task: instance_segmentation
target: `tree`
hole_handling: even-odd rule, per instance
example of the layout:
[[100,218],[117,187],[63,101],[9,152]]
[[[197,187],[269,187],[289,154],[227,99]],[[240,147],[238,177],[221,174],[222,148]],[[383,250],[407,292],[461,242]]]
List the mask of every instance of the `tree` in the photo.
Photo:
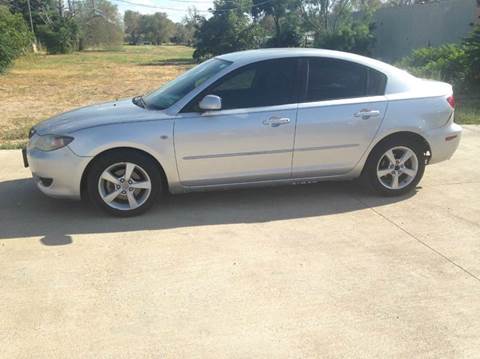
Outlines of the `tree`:
[[120,16],[118,12],[117,6],[106,0],[96,0],[95,4],[95,8],[92,8],[89,2],[78,2],[75,9],[75,19],[79,26],[80,44],[80,49],[93,47],[116,48],[120,47],[123,42],[123,31]]
[[298,46],[300,43],[302,35],[301,35],[298,18],[298,10],[300,2],[297,0],[274,0],[270,1],[260,0],[253,0],[252,14],[255,19],[259,19],[261,17],[269,17],[273,20],[274,28],[274,33],[266,45],[270,47],[289,46]]
[[175,25],[167,16],[167,14],[158,12],[151,15],[142,15],[137,12],[130,11],[126,11],[124,15],[124,19],[126,40],[131,44],[138,44],[143,41],[158,45],[169,41],[175,32]]
[[28,29],[26,23],[20,14],[12,14],[6,6],[0,6],[0,73],[4,72],[13,61],[16,58],[22,54],[28,47],[31,43],[31,34]]
[[175,26],[174,33],[170,40],[171,40],[171,42],[175,44],[190,45],[193,41],[193,37],[188,31],[186,27],[183,23],[175,23],[174,26]]
[[141,32],[143,36],[144,41],[146,41],[156,45],[159,45],[168,41],[174,32],[174,25],[172,21],[168,18],[166,13],[158,12],[152,15],[142,15],[140,19],[140,26]]
[[465,61],[467,70],[469,74],[468,78],[469,78],[470,85],[480,91],[480,25],[477,25],[474,30],[463,42],[463,47],[465,55]]
[[[123,32],[121,20],[116,6],[106,0],[29,0],[34,31],[41,44],[45,45],[49,53],[63,53],[70,52],[87,47],[116,47],[121,45],[123,41]],[[0,0],[7,3],[12,12],[20,13],[29,24],[29,13],[28,0]]]
[[380,4],[377,0],[307,0],[302,7],[302,12],[307,28],[315,32],[315,47],[319,47],[358,53],[366,55],[370,53],[375,40],[373,32],[375,26],[372,20],[373,13]]
[[238,0],[229,1],[219,0],[214,2],[213,16],[208,19],[202,18],[195,33],[195,50],[193,56],[196,61],[200,61],[207,58],[221,54],[236,51],[257,48],[261,45],[260,40],[262,37],[260,33],[262,29],[255,23],[253,23],[248,14],[251,9],[251,4],[246,1]]
[[[49,13],[55,12],[56,5],[55,4],[56,0],[30,0],[30,6],[32,17],[33,26],[35,31],[39,25],[44,25],[46,20],[46,14]],[[3,4],[7,5],[12,13],[18,13],[22,15],[26,23],[30,25],[29,9],[27,0],[0,0],[0,6],[3,2]]]
[[140,25],[140,21],[142,16],[140,13],[129,10],[127,10],[124,14],[125,37],[127,42],[132,45],[135,45],[140,43],[142,39],[142,34]]
[[[30,7],[32,15],[32,21],[35,34],[40,42],[46,46],[49,53],[61,53],[70,52],[76,50],[78,46],[78,26],[73,18],[74,14],[70,8],[66,9],[63,0],[30,0]],[[22,14],[25,20],[29,22],[29,15],[28,0],[9,0],[11,10],[16,13]]]
[[179,24],[176,24],[176,28],[174,38],[174,42],[190,46],[192,46],[194,42],[195,31],[199,24],[201,18],[198,13],[195,7],[191,7],[187,9],[187,13]]
[[281,28],[279,33],[272,37],[267,40],[264,44],[265,47],[298,47],[302,45],[304,34],[302,23],[301,19],[296,12],[294,13],[287,13],[282,22]]
[[38,26],[38,32],[43,44],[45,45],[49,54],[70,53],[78,49],[79,39],[79,30],[78,25],[72,17],[66,17],[56,14],[51,16],[48,24]]

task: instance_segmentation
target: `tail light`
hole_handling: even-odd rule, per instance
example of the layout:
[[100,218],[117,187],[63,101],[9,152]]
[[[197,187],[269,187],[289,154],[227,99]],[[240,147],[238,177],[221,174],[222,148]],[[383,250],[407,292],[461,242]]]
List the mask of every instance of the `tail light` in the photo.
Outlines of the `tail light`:
[[452,108],[453,109],[455,109],[455,99],[453,95],[450,96],[446,99],[449,104]]

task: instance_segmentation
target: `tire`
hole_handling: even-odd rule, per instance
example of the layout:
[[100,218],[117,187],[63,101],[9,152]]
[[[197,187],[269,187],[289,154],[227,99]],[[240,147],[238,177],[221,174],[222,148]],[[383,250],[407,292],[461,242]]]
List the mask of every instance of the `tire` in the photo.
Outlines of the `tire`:
[[[396,138],[388,139],[379,143],[372,151],[368,159],[363,172],[363,182],[367,184],[374,192],[384,196],[398,196],[413,191],[422,178],[425,170],[425,155],[423,147],[419,142],[411,138]],[[408,159],[402,162],[407,156]]]
[[131,150],[119,150],[107,153],[94,160],[87,175],[87,189],[88,197],[93,204],[112,215],[125,217],[138,215],[149,209],[162,192],[163,176],[156,162],[144,154]]

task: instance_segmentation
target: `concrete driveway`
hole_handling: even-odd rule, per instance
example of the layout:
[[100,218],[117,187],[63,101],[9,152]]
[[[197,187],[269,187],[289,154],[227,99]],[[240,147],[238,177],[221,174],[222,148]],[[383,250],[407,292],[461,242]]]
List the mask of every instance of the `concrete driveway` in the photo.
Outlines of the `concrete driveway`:
[[0,151],[0,357],[89,358],[293,358],[308,357],[385,358],[451,358],[480,357],[480,127],[466,127],[461,147],[451,161],[429,167],[416,193],[408,197],[388,199],[368,195],[354,183],[325,184],[185,195],[170,198],[142,217],[123,219],[110,218],[81,203],[48,199],[35,189],[28,170],[22,168],[20,151]]

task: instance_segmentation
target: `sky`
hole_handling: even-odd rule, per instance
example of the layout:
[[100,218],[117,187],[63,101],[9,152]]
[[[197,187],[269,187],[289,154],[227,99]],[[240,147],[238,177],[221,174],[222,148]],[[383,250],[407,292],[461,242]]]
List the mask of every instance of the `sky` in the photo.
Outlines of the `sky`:
[[137,0],[109,0],[117,6],[122,15],[127,10],[137,11],[143,14],[151,14],[157,12],[165,12],[172,21],[178,22],[182,20],[186,13],[188,8],[194,6],[199,10],[201,15],[206,15],[206,11],[213,6],[213,0]]

